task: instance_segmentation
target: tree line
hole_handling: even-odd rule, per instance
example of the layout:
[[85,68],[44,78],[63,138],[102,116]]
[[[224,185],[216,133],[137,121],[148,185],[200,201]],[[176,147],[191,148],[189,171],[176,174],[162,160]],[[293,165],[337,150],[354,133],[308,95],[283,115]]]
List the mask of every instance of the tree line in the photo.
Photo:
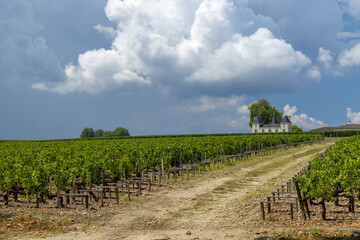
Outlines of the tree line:
[[102,129],[98,129],[95,131],[91,128],[85,127],[87,128],[84,128],[80,136],[80,138],[85,138],[104,137],[111,137],[126,136],[130,136],[128,129],[121,127],[116,128],[114,131],[108,131],[110,130],[105,131]]

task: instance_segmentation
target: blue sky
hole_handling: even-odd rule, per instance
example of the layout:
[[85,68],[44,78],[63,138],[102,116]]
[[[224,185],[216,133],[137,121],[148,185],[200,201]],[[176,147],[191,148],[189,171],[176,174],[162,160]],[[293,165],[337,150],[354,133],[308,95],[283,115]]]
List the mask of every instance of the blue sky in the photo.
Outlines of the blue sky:
[[234,132],[250,132],[248,107],[252,102],[265,98],[282,112],[291,115],[292,122],[306,130],[326,126],[337,126],[349,122],[360,123],[360,107],[358,98],[360,86],[360,0],[190,0],[64,0],[60,1],[50,0],[0,0],[0,119],[0,139],[46,139],[78,137],[84,127],[101,128],[105,130],[112,130],[119,126],[128,128],[131,135]]

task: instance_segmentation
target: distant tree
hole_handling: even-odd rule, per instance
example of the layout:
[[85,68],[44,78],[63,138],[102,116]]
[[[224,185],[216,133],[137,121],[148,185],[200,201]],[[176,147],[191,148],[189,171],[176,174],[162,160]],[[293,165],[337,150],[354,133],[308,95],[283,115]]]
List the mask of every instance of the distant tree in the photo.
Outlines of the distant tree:
[[80,138],[84,138],[101,137],[109,137],[126,136],[130,136],[128,129],[122,128],[123,127],[119,127],[112,131],[104,131],[103,129],[99,129],[94,132],[95,131],[91,128],[84,128],[80,136]]
[[292,132],[295,133],[302,133],[303,131],[303,129],[295,125],[292,125]]
[[93,138],[95,135],[94,130],[91,128],[84,128],[80,136],[80,138]]
[[95,131],[95,137],[103,137],[103,136],[105,132],[103,129],[99,129]]
[[113,132],[108,130],[104,132],[103,137],[113,137]]
[[129,132],[127,131],[129,130],[121,127],[116,128],[113,132],[113,136],[130,136]]
[[277,122],[278,124],[282,119],[282,112],[278,111],[276,108],[271,106],[270,104],[267,100],[263,98],[257,102],[251,104],[248,108],[250,111],[250,115],[249,126],[252,127],[252,121],[253,123],[255,116],[259,116],[263,123],[266,124],[271,124],[274,113],[275,113]]

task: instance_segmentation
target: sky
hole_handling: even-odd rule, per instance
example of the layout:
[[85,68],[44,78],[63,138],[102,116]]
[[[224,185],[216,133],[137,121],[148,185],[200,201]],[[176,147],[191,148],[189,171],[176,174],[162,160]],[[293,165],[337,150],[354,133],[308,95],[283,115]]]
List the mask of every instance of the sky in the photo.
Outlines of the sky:
[[360,1],[353,0],[143,0],[0,0],[0,119],[0,139],[44,139],[77,138],[85,126],[95,129],[113,130],[120,126],[128,129],[131,135],[146,135],[250,132],[248,105],[264,98],[284,114],[290,115],[292,123],[306,130],[328,126],[337,126],[348,123],[360,123]]

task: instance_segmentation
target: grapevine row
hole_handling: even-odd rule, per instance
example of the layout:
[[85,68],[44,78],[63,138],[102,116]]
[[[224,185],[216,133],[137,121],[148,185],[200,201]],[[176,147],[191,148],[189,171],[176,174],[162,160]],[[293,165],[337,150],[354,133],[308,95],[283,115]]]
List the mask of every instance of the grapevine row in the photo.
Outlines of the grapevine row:
[[307,170],[301,175],[296,177],[296,181],[298,184],[306,199],[313,205],[322,205],[322,218],[326,220],[326,202],[334,202],[337,206],[340,199],[344,198],[348,200],[348,204],[349,212],[354,212],[354,203],[355,199],[360,199],[360,137],[359,135],[337,141],[335,145],[329,149],[323,154],[313,159],[309,164]]
[[104,173],[116,180],[130,175],[138,169],[142,169],[146,167],[159,169],[162,163],[168,168],[178,166],[182,163],[194,163],[203,160],[205,153],[216,158],[220,153],[229,155],[255,149],[305,141],[318,137],[317,135],[274,134],[270,135],[236,135],[189,137],[147,138],[101,139],[94,141],[73,140],[69,141],[0,141],[0,189],[6,197],[11,192],[21,191],[30,199],[36,191],[43,198],[48,197],[57,186],[57,181],[60,180],[60,189],[65,192],[71,187],[74,175],[80,181],[86,183],[91,172],[93,183],[100,183],[101,174]]

